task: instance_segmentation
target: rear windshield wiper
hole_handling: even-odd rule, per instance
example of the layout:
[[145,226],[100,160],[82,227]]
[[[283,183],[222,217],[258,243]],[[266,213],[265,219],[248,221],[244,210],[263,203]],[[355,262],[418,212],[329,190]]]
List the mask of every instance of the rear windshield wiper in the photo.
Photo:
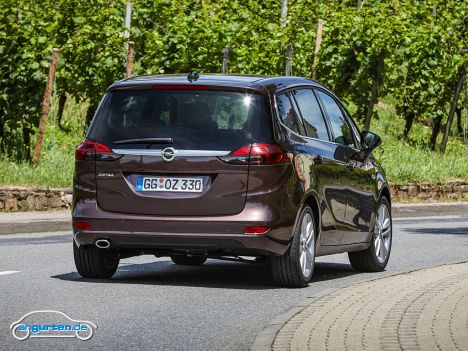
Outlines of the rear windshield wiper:
[[175,141],[171,138],[141,138],[139,139],[129,139],[117,141],[114,142],[114,144],[171,144]]

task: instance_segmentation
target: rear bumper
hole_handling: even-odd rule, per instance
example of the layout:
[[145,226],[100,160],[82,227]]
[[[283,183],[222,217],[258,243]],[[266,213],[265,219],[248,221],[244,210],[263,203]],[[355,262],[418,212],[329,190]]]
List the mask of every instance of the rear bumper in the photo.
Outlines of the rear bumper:
[[209,253],[219,253],[242,255],[273,254],[283,254],[289,245],[275,242],[265,235],[253,237],[249,237],[238,235],[212,234],[208,235],[192,234],[178,234],[138,232],[107,232],[79,231],[75,233],[75,242],[79,245],[92,245],[99,239],[106,239],[110,241],[112,248],[130,249],[144,253],[174,251],[178,251],[192,253],[204,252]]
[[[86,221],[91,225],[91,230],[74,230],[74,239],[77,245],[92,245],[99,239],[108,239],[111,243],[111,247],[127,249],[143,252],[150,252],[180,250],[192,252],[227,253],[248,255],[265,254],[271,254],[282,255],[288,249],[291,236],[293,223],[282,223],[274,218],[278,216],[265,206],[247,204],[241,213],[228,216],[200,217],[151,216],[115,213],[101,210],[93,200],[76,204],[73,213],[73,221]],[[244,235],[245,227],[253,225],[269,226],[271,231],[262,235]]]

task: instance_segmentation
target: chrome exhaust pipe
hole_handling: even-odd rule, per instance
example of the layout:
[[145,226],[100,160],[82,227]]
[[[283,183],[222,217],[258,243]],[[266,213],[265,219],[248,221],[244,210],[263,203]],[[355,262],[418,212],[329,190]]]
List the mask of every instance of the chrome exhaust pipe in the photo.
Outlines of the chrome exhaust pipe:
[[97,247],[101,249],[106,249],[110,247],[111,243],[106,239],[100,239],[95,242],[96,247]]

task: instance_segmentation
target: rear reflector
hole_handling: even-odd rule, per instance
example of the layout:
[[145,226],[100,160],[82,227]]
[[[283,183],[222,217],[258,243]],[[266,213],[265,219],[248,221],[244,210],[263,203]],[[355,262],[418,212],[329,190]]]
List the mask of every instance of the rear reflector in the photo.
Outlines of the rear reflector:
[[91,225],[88,222],[84,221],[74,221],[73,224],[73,228],[80,230],[89,230],[91,229]]
[[75,152],[75,160],[94,159],[96,158],[96,154],[112,153],[112,150],[105,145],[98,142],[94,140],[89,139],[85,139],[77,148]]
[[270,229],[270,227],[266,226],[250,226],[245,228],[244,234],[251,235],[259,235],[267,233]]
[[275,164],[288,163],[289,159],[288,154],[282,150],[276,145],[272,144],[259,144],[255,143],[250,145],[244,146],[232,152],[229,155],[219,158],[223,161],[227,163],[240,164]]
[[155,85],[150,88],[153,90],[209,90],[211,89],[207,86],[197,85]]

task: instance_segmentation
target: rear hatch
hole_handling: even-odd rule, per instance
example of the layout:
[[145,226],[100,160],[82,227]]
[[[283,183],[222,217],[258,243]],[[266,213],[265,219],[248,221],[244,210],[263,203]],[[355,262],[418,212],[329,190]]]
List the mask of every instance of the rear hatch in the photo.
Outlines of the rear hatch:
[[237,91],[197,85],[158,85],[147,88],[137,89],[115,90],[107,93],[86,138],[101,145],[97,148],[96,167],[97,201],[100,208],[107,211],[147,215],[177,215],[181,216],[228,215],[241,212],[245,204],[248,175],[248,162],[225,162],[235,160],[230,155],[236,150],[254,143],[271,141],[271,122],[267,111],[265,98],[260,94],[243,89]]

